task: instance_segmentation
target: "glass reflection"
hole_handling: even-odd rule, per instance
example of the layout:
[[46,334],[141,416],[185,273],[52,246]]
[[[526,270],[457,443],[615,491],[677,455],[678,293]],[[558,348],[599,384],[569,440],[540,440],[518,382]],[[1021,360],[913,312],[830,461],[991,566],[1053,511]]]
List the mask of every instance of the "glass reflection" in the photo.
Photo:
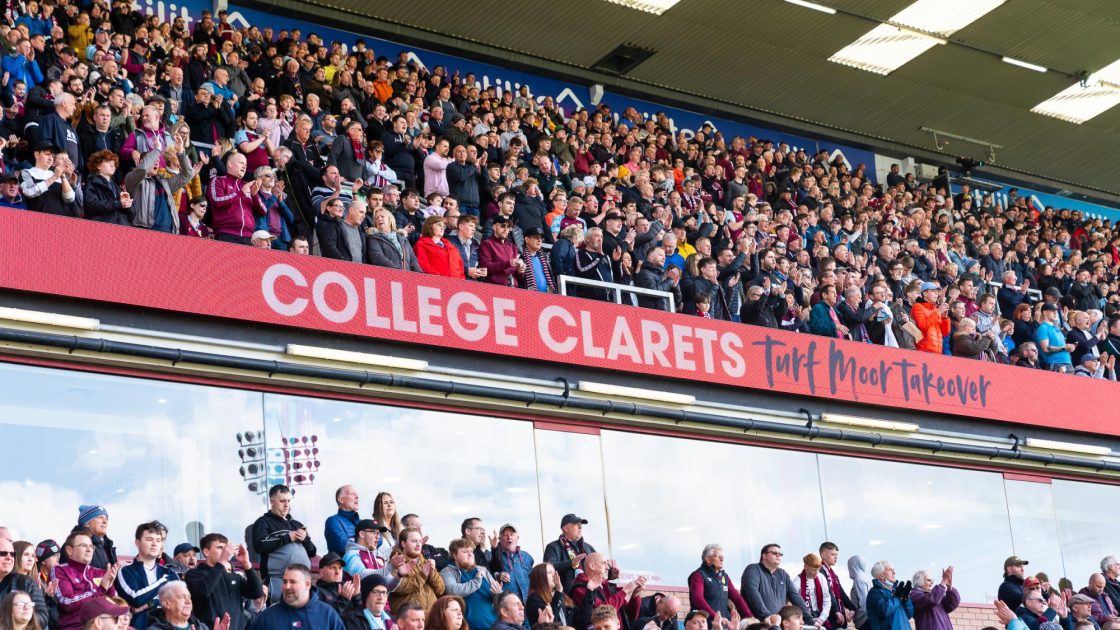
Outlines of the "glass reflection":
[[135,524],[158,518],[169,527],[168,545],[197,540],[202,531],[220,531],[239,541],[246,524],[263,508],[263,502],[230,490],[240,485],[237,430],[261,431],[261,393],[8,364],[0,364],[0,425],[9,446],[0,480],[0,519],[17,536],[38,540],[49,536],[61,541],[75,522],[79,504],[104,504],[110,515],[110,533],[122,555],[133,554],[132,534]]
[[1054,479],[1051,487],[1058,520],[1058,529],[1064,561],[1068,576],[1077,584],[1083,584],[1091,573],[1100,571],[1100,562],[1106,555],[1117,554],[1116,545],[1117,527],[1112,507],[1120,504],[1120,487]]
[[623,570],[649,575],[652,583],[683,586],[689,574],[700,565],[700,555],[706,543],[715,542],[723,545],[727,571],[736,581],[747,564],[757,562],[760,548],[774,541],[788,549],[786,569],[800,572],[799,559],[808,550],[815,550],[824,539],[824,523],[814,454],[649,435],[604,431],[602,437],[607,495],[616,558]]
[[560,537],[560,521],[565,514],[572,513],[590,521],[583,528],[584,537],[597,551],[610,554],[612,540],[609,532],[606,507],[604,503],[602,457],[598,436],[549,430],[535,430],[541,512],[540,526],[544,543],[531,553],[538,562],[542,559],[544,545]]
[[908,579],[921,567],[938,576],[945,565],[955,566],[954,584],[965,602],[990,602],[996,597],[1003,560],[1013,553],[1002,475],[997,473],[825,455],[819,455],[819,465],[829,537],[840,546],[843,559],[859,553],[870,564],[879,560],[892,560],[900,579]]
[[[1059,545],[1058,525],[1055,515],[1053,497],[1050,484],[1016,480],[1004,479],[1006,495],[1015,554],[1030,561],[1028,575],[1046,572],[1056,587],[1058,578],[1067,575]],[[1089,574],[1078,574],[1076,582],[1080,587]]]
[[376,493],[385,490],[394,496],[399,514],[418,513],[432,544],[444,548],[459,532],[462,519],[479,516],[488,530],[496,530],[505,522],[517,524],[522,546],[528,550],[541,550],[536,472],[532,423],[463,414],[268,394],[264,398],[269,483],[286,481],[294,485],[293,516],[308,526],[317,548],[326,550],[323,529],[325,519],[336,511],[333,494],[340,485],[353,484],[360,494],[360,515],[370,518]]

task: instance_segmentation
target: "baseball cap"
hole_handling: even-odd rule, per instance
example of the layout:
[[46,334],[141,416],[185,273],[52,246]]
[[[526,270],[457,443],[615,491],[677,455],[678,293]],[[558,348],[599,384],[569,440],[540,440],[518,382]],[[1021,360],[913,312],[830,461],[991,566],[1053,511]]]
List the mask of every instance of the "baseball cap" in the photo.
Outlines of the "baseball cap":
[[0,176],[0,183],[5,183],[14,182],[18,183],[20,181],[19,176],[14,173],[7,173]]
[[699,610],[692,610],[687,613],[685,620],[685,625],[694,618],[698,616],[708,619],[709,615],[705,611]]
[[265,230],[257,230],[252,233],[251,240],[267,240],[271,241],[276,239],[276,236],[272,235],[269,231]]
[[1059,311],[1058,307],[1055,304],[1047,303],[1041,307],[1041,311]]
[[499,531],[499,534],[504,534],[507,530],[511,530],[517,533],[517,531],[514,525],[507,523],[502,526]]
[[604,221],[615,220],[623,220],[623,215],[619,213],[615,212],[611,212],[606,215]]
[[935,282],[923,282],[919,291],[924,292],[930,290],[940,290],[940,285]]
[[320,568],[329,566],[336,563],[340,564],[344,563],[342,559],[337,553],[333,552],[329,552],[320,558],[319,565]]
[[35,553],[37,560],[41,561],[61,552],[58,543],[51,539],[47,539],[36,545]]
[[501,215],[496,215],[492,220],[492,224],[510,224],[510,217],[505,216]]
[[1016,566],[1024,566],[1029,564],[1029,562],[1017,556],[1010,556],[1005,560],[1004,567],[1005,569],[1009,567]]
[[1091,354],[1085,354],[1082,358],[1080,362],[1081,365],[1085,365],[1092,361],[1099,361],[1101,357]]
[[544,233],[542,229],[534,226],[535,227],[530,227],[524,230],[523,235],[525,238],[534,237],[543,237]]
[[587,520],[577,516],[574,514],[567,514],[562,517],[561,523],[561,527],[565,526],[569,524],[586,524],[589,522]]
[[80,620],[83,625],[103,615],[113,616],[114,618],[129,612],[128,606],[119,606],[113,603],[107,597],[99,597],[89,600],[80,607]]
[[35,151],[50,151],[56,153],[61,151],[60,147],[55,143],[49,140],[45,140],[36,145]]
[[176,545],[173,551],[173,556],[189,552],[200,553],[200,548],[190,543],[181,543]]
[[383,533],[389,531],[387,527],[381,526],[376,520],[370,519],[362,519],[356,524],[355,531],[358,532],[363,531],[376,530]]

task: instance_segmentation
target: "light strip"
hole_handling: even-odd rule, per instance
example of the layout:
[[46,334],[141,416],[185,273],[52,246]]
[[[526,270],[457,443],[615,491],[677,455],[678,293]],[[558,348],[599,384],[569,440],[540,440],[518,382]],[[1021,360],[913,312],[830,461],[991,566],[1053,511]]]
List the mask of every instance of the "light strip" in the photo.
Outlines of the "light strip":
[[948,37],[1003,4],[1007,0],[917,0],[830,57],[829,61],[884,75],[889,74],[936,45],[948,43]]
[[8,307],[0,307],[0,320],[4,320],[72,329],[94,331],[99,329],[100,325],[99,319],[28,310]]
[[1108,447],[1091,445],[1052,440],[1035,438],[1026,438],[1025,444],[1029,447],[1047,450],[1056,450],[1103,456],[1112,455],[1112,450]]
[[289,344],[286,348],[286,354],[293,356],[326,360],[388,368],[417,371],[425,371],[429,365],[427,361],[403,358],[391,356],[341,350],[294,344]]
[[668,10],[677,4],[681,0],[606,0],[632,9],[638,10],[660,16]]
[[785,0],[786,2],[806,8],[833,15],[836,14],[836,9],[805,0]]
[[1046,73],[1048,69],[1045,67],[1009,57],[1003,55],[1002,61],[1009,64],[1042,73]]
[[693,405],[696,401],[695,396],[670,392],[628,387],[603,383],[585,381],[581,380],[578,385],[578,390],[583,392],[637,399],[670,403],[682,405]]
[[1082,82],[1075,83],[1062,91],[1031,109],[1032,112],[1053,117],[1076,124],[1081,124],[1120,104],[1120,59],[1094,73]]
[[910,433],[919,431],[919,425],[913,423],[857,417],[838,414],[825,413],[821,417],[821,421],[830,424],[838,424],[893,431]]

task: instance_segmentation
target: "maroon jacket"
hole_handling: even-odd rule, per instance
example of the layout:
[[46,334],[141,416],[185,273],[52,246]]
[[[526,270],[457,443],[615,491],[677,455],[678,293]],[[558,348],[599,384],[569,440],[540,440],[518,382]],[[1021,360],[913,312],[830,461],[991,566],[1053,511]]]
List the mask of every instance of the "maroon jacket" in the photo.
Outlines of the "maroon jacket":
[[504,286],[511,286],[511,277],[517,269],[510,261],[518,257],[518,248],[511,237],[507,237],[504,241],[492,236],[482,242],[479,251],[479,267],[488,269],[485,281]]

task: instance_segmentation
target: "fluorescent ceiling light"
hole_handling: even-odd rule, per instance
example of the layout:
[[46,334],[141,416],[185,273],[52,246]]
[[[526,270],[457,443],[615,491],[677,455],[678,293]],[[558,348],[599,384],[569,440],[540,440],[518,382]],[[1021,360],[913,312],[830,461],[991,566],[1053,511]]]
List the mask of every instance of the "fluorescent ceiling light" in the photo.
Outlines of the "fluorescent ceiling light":
[[632,9],[634,9],[654,14],[659,16],[677,4],[681,0],[606,0]]
[[293,344],[289,344],[286,349],[286,353],[293,356],[326,360],[388,368],[418,371],[425,371],[428,367],[427,361],[341,350]]
[[7,307],[0,307],[0,320],[4,320],[72,329],[93,331],[99,329],[100,324],[99,319],[58,314]]
[[608,396],[616,396],[651,401],[656,401],[684,405],[690,405],[696,402],[695,396],[670,392],[628,387],[602,383],[585,381],[579,381],[578,390],[584,392],[600,394]]
[[1076,443],[1034,438],[1027,438],[1025,442],[1027,447],[1049,450],[1056,450],[1103,456],[1111,455],[1112,451],[1109,447],[1089,445]]
[[897,421],[883,420],[858,417],[839,414],[826,413],[821,416],[821,421],[830,424],[838,424],[869,428],[902,432],[917,432],[920,428],[918,424]]
[[810,9],[830,14],[836,14],[836,9],[805,0],[786,0],[786,2]]
[[1074,84],[1031,109],[1032,112],[1053,117],[1076,124],[1081,124],[1120,104],[1120,59],[1090,76],[1083,85],[1079,82]]
[[1047,68],[1042,66],[1005,56],[1003,56],[1002,60],[1007,63],[1038,72],[1043,73],[1047,72]]
[[884,75],[888,74],[925,52],[937,44],[948,43],[945,39],[1002,4],[1007,0],[918,0],[873,29],[829,58],[833,62]]

